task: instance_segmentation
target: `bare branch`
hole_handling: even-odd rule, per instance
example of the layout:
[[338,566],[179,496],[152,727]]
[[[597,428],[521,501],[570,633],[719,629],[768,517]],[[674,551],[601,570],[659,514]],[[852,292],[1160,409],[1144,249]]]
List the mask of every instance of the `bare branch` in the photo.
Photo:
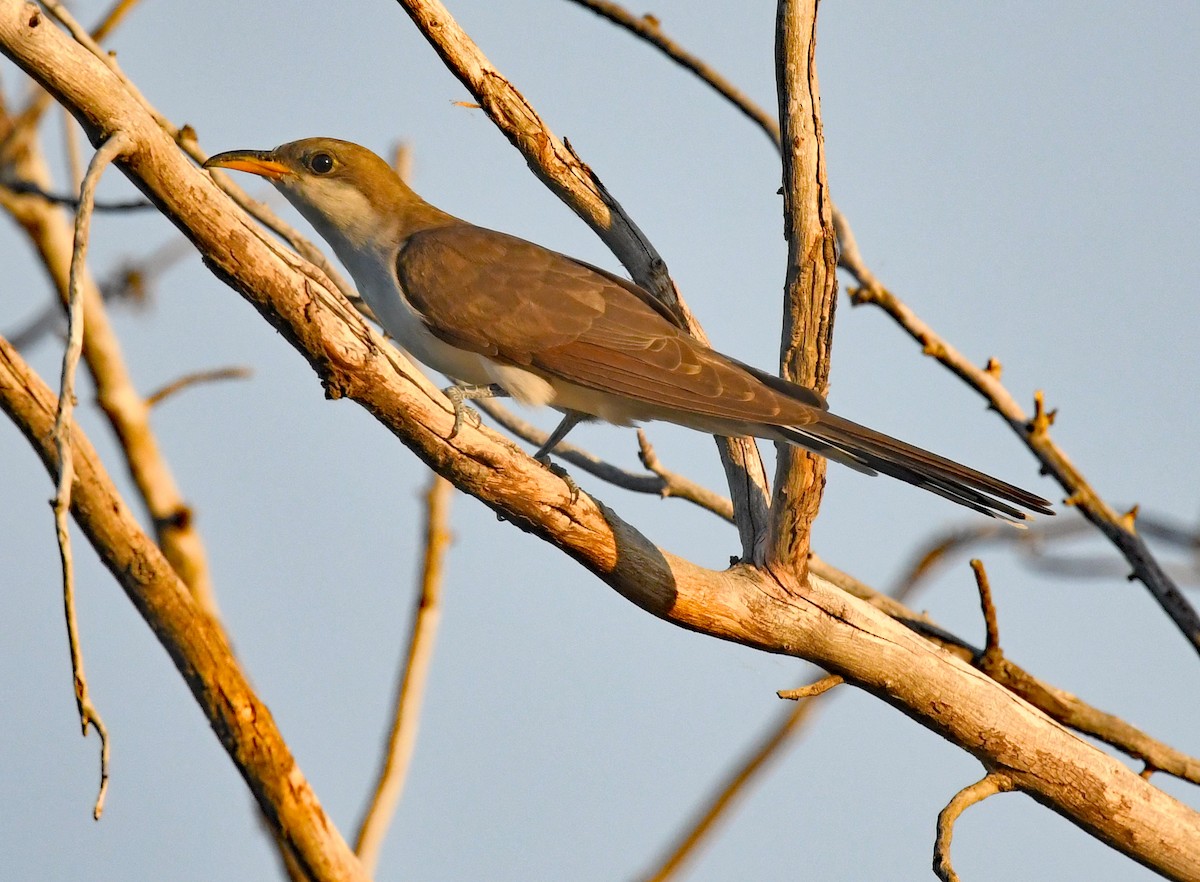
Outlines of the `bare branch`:
[[[75,476],[71,498],[71,513],[105,564],[164,646],[230,757],[250,787],[266,817],[299,860],[306,874],[315,882],[369,882],[368,877],[323,810],[291,754],[266,705],[255,695],[215,620],[194,599],[158,547],[141,530],[129,507],[116,491],[89,441],[77,424],[70,427],[71,455]],[[60,471],[60,459],[51,438],[57,403],[54,395],[8,343],[0,338],[0,409],[13,420],[53,476]]]
[[933,870],[943,882],[959,882],[959,877],[952,867],[950,852],[954,824],[967,808],[993,795],[1013,789],[1013,785],[1006,775],[1000,773],[992,772],[979,781],[965,788],[955,795],[939,815],[938,819],[933,861]]
[[730,500],[702,486],[679,473],[668,469],[663,465],[649,441],[644,429],[639,428],[637,434],[639,445],[639,457],[644,466],[660,478],[662,482],[661,496],[684,499],[712,512],[730,522],[734,521],[734,509]]
[[985,648],[980,663],[982,669],[986,672],[995,667],[1003,657],[999,639],[999,632],[995,608],[987,574],[982,561],[978,559],[971,559],[970,565],[974,573],[980,598],[981,608],[985,623],[986,639]]
[[832,674],[801,687],[789,690],[781,690],[776,693],[780,699],[797,701],[803,699],[817,697],[845,682],[843,676]]
[[[1001,657],[986,673],[998,683],[1060,723],[1086,735],[1093,737],[1154,768],[1200,786],[1200,760],[1162,743],[1118,717],[1098,709],[1067,692],[1037,678],[1007,658]],[[907,584],[893,590],[892,595],[883,594],[813,555],[809,571],[877,609],[964,661],[978,666],[985,652],[940,627],[926,614],[917,612],[904,605],[900,598],[912,593],[916,585]]]
[[74,567],[68,519],[72,501],[72,490],[75,477],[71,433],[76,368],[82,352],[84,335],[84,314],[80,280],[88,243],[92,199],[101,174],[108,164],[132,144],[128,138],[119,133],[109,138],[93,157],[81,187],[80,209],[76,219],[73,254],[71,262],[68,307],[68,338],[63,357],[58,405],[54,423],[53,436],[58,465],[56,494],[53,503],[54,518],[62,570],[64,604],[76,702],[84,736],[90,726],[96,730],[101,742],[100,785],[92,814],[97,820],[101,817],[108,785],[110,748],[107,730],[90,697],[78,633],[78,623],[74,599]]
[[936,359],[983,397],[1001,416],[1039,460],[1044,473],[1051,475],[1066,490],[1068,504],[1073,505],[1119,549],[1133,569],[1133,577],[1141,580],[1195,650],[1200,653],[1200,616],[1169,577],[1134,528],[1132,520],[1118,515],[1098,494],[1050,436],[1049,430],[1054,414],[1046,409],[1040,392],[1035,397],[1035,414],[1029,417],[1000,381],[995,369],[977,367],[917,316],[912,310],[882,285],[865,265],[846,219],[839,215],[837,220],[842,252],[839,264],[855,277],[859,286],[848,291],[854,305],[869,303],[878,306],[923,347],[924,353]]
[[160,388],[146,397],[146,404],[151,408],[158,405],[167,398],[194,385],[237,379],[245,379],[251,377],[253,372],[251,368],[243,366],[235,366],[194,372],[185,375]]
[[732,104],[760,128],[778,149],[780,141],[779,124],[775,118],[753,102],[739,89],[702,59],[687,50],[664,33],[657,18],[648,13],[637,17],[618,4],[601,0],[568,0],[623,28],[661,51],[671,59],[694,74]]
[[[18,180],[0,180],[0,185],[17,195],[33,195],[54,205],[76,209],[81,205],[77,196],[51,193],[44,190],[34,182]],[[155,209],[151,203],[142,199],[111,202],[97,201],[92,207],[95,212],[106,213],[122,213]]]
[[[32,137],[42,116],[55,101],[49,93],[38,90],[35,96],[24,110],[4,128],[4,133],[0,141],[0,162],[10,159],[20,151]],[[140,0],[117,0],[92,32],[92,39],[99,42],[108,36],[137,4]],[[7,123],[7,109],[3,113]]]
[[[776,73],[783,146],[782,159],[784,234],[788,244],[780,359],[782,376],[824,395],[827,391],[837,290],[835,238],[828,190],[815,54],[817,0],[779,0],[776,27]],[[777,444],[777,461],[767,565],[783,567],[803,581],[811,540],[811,529],[819,509],[827,465],[825,458],[790,445]]]
[[392,728],[372,801],[360,825],[355,850],[368,874],[374,873],[385,834],[399,802],[415,745],[423,698],[441,610],[441,584],[444,558],[452,537],[448,527],[448,511],[454,485],[433,473],[426,496],[425,550],[422,565],[421,584],[411,629],[407,655],[401,674],[394,710]]

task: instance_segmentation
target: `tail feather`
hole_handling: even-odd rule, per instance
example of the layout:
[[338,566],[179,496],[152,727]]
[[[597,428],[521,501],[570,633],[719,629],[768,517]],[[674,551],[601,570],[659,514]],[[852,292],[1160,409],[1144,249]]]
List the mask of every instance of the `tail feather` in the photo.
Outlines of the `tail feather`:
[[1030,517],[1023,509],[1050,515],[1054,514],[1049,502],[1041,497],[989,475],[826,412],[813,422],[800,426],[780,426],[777,430],[790,442],[866,473],[882,473],[930,491],[986,515],[1015,522],[1026,520]]

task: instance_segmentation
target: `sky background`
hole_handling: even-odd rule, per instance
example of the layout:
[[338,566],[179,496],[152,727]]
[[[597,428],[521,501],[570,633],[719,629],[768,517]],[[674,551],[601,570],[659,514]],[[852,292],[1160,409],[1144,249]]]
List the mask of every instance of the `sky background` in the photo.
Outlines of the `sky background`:
[[[831,191],[879,278],[976,363],[999,357],[1007,385],[1023,404],[1040,388],[1059,413],[1053,434],[1108,501],[1194,524],[1197,514],[1197,246],[1200,8],[1193,4],[842,2],[822,5],[817,52]],[[782,708],[773,693],[813,673],[803,664],[678,630],[633,607],[561,555],[456,493],[442,620],[414,764],[377,879],[632,879],[648,869],[696,804]],[[192,389],[155,410],[154,428],[203,534],[220,604],[241,660],[334,822],[351,839],[374,777],[413,604],[425,467],[353,403],[327,402],[309,366],[193,254],[162,278],[149,309],[113,311],[133,376],[145,394],[188,371],[249,365],[253,379]],[[113,776],[104,820],[92,822],[98,741],[80,739],[71,688],[47,476],[18,431],[0,423],[0,860],[9,879],[272,879],[278,864],[245,787],[156,640],[88,549],[78,554],[79,612],[91,692],[113,736]],[[192,124],[211,153],[327,134],[386,151],[400,139],[412,145],[414,188],[447,211],[618,270],[596,237],[539,184],[481,112],[454,105],[468,98],[394,2],[145,2],[110,41],[125,71],[172,122]],[[775,369],[784,263],[778,157],[764,136],[699,82],[626,34],[563,0],[448,0],[463,26],[559,136],[566,136],[651,239],[718,349],[764,368]],[[983,774],[978,762],[875,699],[843,686],[691,867],[688,879],[928,879],[936,815],[951,795]],[[1071,547],[1114,562],[1114,576],[1090,581],[1041,576],[1002,550],[985,549],[1006,654],[1040,677],[1192,754],[1200,753],[1200,659],[1101,541]],[[976,398],[875,310],[840,301],[829,400],[838,412],[1060,500],[1022,445]],[[953,858],[963,879],[1145,880],[1153,876],[1020,794],[976,805],[958,823]],[[825,559],[886,590],[917,546],[942,529],[979,521],[936,496],[832,466],[814,544]],[[774,106],[773,13],[767,4],[660,2],[649,8],[668,32],[767,106]],[[716,568],[739,550],[735,529],[684,503],[634,496],[575,473],[580,483],[667,549]],[[0,334],[17,327],[49,302],[44,278],[11,224],[0,233]],[[98,277],[178,237],[161,216],[98,216],[89,257]],[[913,603],[955,632],[981,643],[977,598],[966,560],[954,559]],[[711,440],[655,424],[649,434],[664,462],[715,488],[724,486]],[[632,468],[638,463],[632,431],[585,426],[572,439]],[[116,478],[129,483],[85,384],[79,417]],[[26,354],[45,378],[56,378],[62,346],[49,338]],[[4,61],[0,76],[11,107],[28,94],[28,84]],[[45,142],[62,175],[61,118],[51,114]],[[1156,776],[1157,785],[1200,808],[1196,788]],[[133,188],[110,174],[100,195],[127,197]],[[78,2],[79,19],[93,23],[108,3]]]

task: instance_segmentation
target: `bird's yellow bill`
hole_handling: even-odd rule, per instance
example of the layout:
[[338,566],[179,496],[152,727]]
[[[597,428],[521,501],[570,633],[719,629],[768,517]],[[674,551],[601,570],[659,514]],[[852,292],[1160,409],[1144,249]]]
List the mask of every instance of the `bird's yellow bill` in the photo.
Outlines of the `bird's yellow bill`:
[[270,157],[269,153],[262,151],[241,150],[221,153],[211,157],[203,164],[203,168],[222,168],[254,174],[273,180],[277,180],[290,173],[290,169],[285,165]]

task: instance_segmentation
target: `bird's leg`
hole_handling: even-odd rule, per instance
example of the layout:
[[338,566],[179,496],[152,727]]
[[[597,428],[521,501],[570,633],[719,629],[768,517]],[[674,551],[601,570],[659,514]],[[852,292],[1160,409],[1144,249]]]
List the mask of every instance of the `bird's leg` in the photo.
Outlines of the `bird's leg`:
[[544,463],[548,463],[550,454],[554,449],[575,426],[587,419],[585,414],[575,411],[567,411],[558,425],[551,433],[547,439],[536,452],[532,458]]
[[477,426],[479,422],[478,414],[465,405],[464,401],[508,396],[508,392],[496,384],[484,384],[480,385],[464,384],[455,384],[442,391],[452,403],[454,410],[454,422],[447,440],[454,438],[460,430],[465,412],[470,412]]
[[574,411],[567,411],[563,418],[547,439],[535,453],[532,457],[564,481],[570,491],[572,505],[578,500],[580,489],[565,469],[552,463],[549,455],[568,433],[573,428],[588,417],[584,414]]

